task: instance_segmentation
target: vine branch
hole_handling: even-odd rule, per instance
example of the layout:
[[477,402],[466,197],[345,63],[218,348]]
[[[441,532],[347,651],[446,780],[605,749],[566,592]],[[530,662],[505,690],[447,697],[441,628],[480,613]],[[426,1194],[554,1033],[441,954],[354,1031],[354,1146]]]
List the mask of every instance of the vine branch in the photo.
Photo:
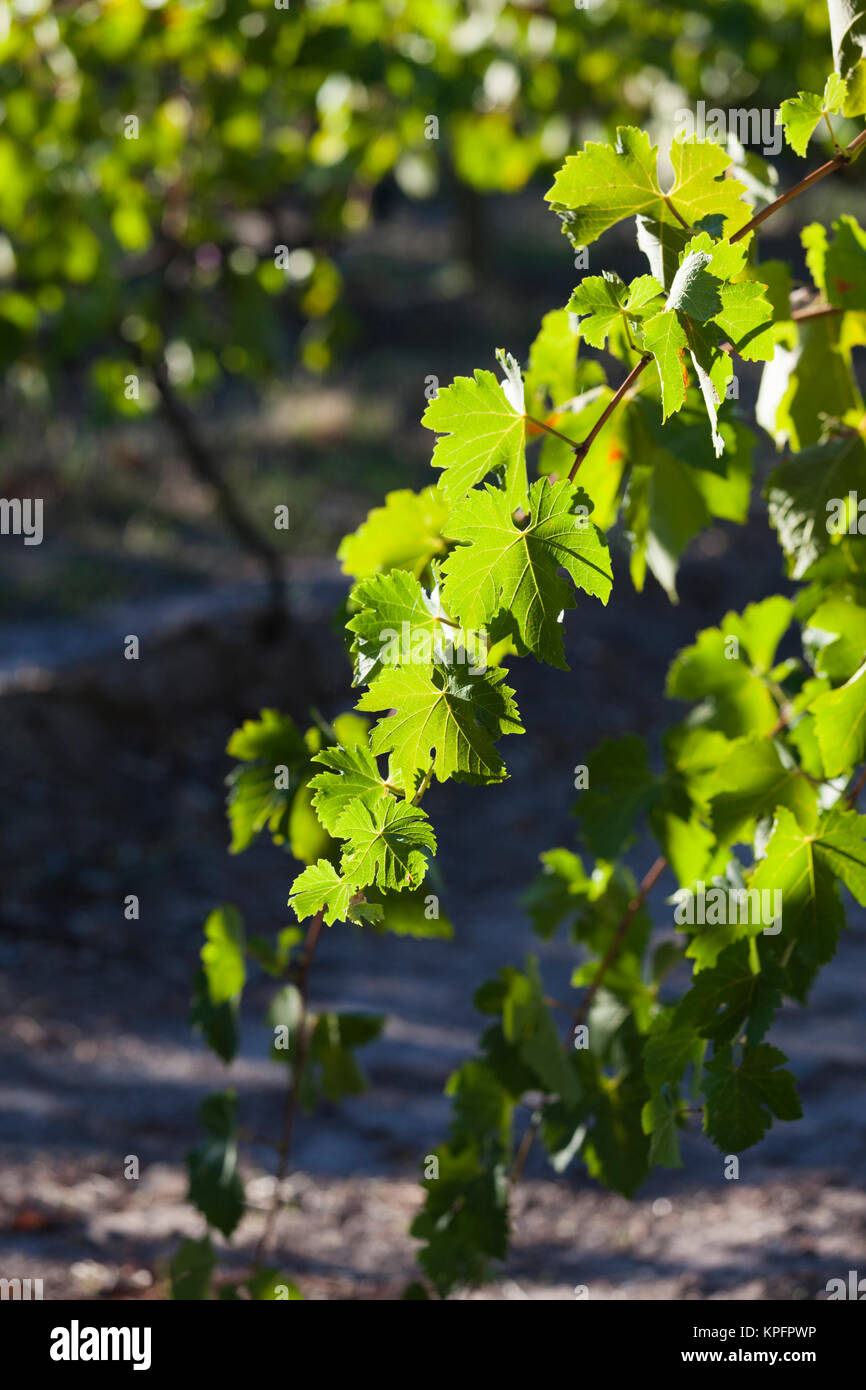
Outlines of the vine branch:
[[831,173],[851,162],[852,159],[866,143],[866,129],[850,142],[845,149],[813,171],[759,212],[729,239],[732,244],[743,238],[780,208]]

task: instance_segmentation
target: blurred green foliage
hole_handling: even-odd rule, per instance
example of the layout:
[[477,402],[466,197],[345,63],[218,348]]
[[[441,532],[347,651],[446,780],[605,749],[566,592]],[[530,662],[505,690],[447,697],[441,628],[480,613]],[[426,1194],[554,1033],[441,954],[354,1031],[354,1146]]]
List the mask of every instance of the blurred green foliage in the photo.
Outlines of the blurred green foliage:
[[674,111],[697,101],[774,105],[794,87],[815,88],[828,67],[827,17],[823,0],[694,0],[657,7],[634,0],[553,0],[548,4],[490,0],[318,0],[181,0],[86,0],[83,4],[16,0],[0,5],[0,364],[11,390],[33,402],[52,402],[70,364],[86,364],[91,409],[135,417],[158,403],[147,365],[163,360],[174,388],[188,395],[211,392],[227,378],[279,379],[296,359],[314,373],[328,370],[347,332],[339,249],[381,213],[389,194],[418,200],[514,191],[558,166],[566,152],[627,118],[656,129],[670,126]]

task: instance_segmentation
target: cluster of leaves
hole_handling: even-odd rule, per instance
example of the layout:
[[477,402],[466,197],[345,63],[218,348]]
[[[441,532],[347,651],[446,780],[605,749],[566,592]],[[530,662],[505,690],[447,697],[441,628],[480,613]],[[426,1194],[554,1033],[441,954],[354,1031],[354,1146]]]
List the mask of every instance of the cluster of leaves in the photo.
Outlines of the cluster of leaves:
[[[389,795],[380,778],[376,808],[366,812],[376,765],[368,746],[366,720],[351,712],[336,717],[331,725],[320,721],[302,733],[289,717],[267,709],[234,732],[226,750],[238,763],[227,779],[227,807],[232,852],[240,853],[266,830],[274,844],[309,866],[296,882],[293,903],[302,919],[310,914],[304,906],[318,881],[338,880],[335,865],[351,856],[350,876],[365,885],[377,878],[381,888],[368,887],[366,901],[355,905],[341,898],[332,910],[344,920],[369,923],[376,930],[417,937],[451,937],[451,922],[421,892],[413,892],[410,874],[423,878],[426,851],[435,846],[431,831],[411,807]],[[239,1051],[241,1003],[252,968],[277,984],[267,1009],[267,1024],[275,1039],[271,1054],[305,1110],[363,1092],[367,1084],[354,1052],[380,1036],[383,1016],[309,1009],[301,987],[306,970],[302,928],[288,924],[274,938],[248,934],[238,909],[227,903],[208,914],[190,1020],[211,1050],[229,1067]],[[188,1155],[189,1199],[208,1223],[208,1235],[184,1242],[171,1266],[173,1297],[193,1300],[209,1297],[213,1288],[219,1298],[289,1299],[301,1297],[294,1284],[276,1271],[259,1266],[243,1284],[213,1281],[218,1260],[213,1232],[229,1240],[246,1212],[245,1188],[238,1164],[240,1124],[236,1094],[230,1089],[207,1096],[199,1113],[207,1138]],[[395,882],[408,891],[398,894],[388,890]]]
[[[521,1171],[512,1133],[521,1107],[533,1117],[522,1143],[538,1134],[557,1172],[579,1158],[598,1181],[630,1196],[655,1165],[681,1166],[680,1133],[699,1112],[703,1130],[724,1154],[741,1152],[762,1139],[772,1122],[801,1116],[795,1081],[767,1034],[784,999],[805,1003],[817,972],[834,954],[845,919],[843,893],[866,906],[866,818],[856,811],[857,769],[866,757],[866,481],[863,469],[863,404],[850,361],[866,327],[866,238],[852,217],[803,232],[814,292],[807,316],[795,317],[788,266],[756,263],[751,209],[720,148],[690,141],[672,146],[673,187],[662,191],[654,150],[642,132],[624,128],[613,146],[592,145],[566,162],[548,196],[574,245],[584,244],[631,215],[652,271],[626,284],[612,273],[584,278],[568,304],[580,339],[634,366],[656,364],[658,385],[645,375],[585,452],[578,449],[579,477],[605,527],[623,510],[638,584],[647,566],[673,595],[677,558],[710,515],[746,519],[752,434],[740,420],[726,421],[722,403],[735,359],[766,362],[757,419],[785,455],[767,480],[767,500],[791,578],[804,582],[794,599],[775,595],[705,631],[671,663],[666,694],[692,708],[652,752],[636,735],[605,742],[588,758],[586,785],[577,798],[581,846],[550,850],[526,903],[536,931],[546,939],[564,925],[584,956],[571,981],[584,995],[563,1038],[534,959],[480,988],[475,1001],[494,1021],[483,1036],[480,1055],[450,1078],[455,1119],[412,1233],[422,1240],[421,1267],[439,1295],[483,1278],[508,1247],[509,1172]],[[539,423],[577,441],[590,437],[612,392],[589,377],[545,395],[533,374],[539,362],[574,360],[576,355],[549,351],[555,333],[564,341],[574,322],[548,317],[531,355],[526,384]],[[814,125],[845,103],[845,82],[830,78],[823,99],[804,94],[781,109],[791,145],[804,151]],[[502,508],[524,504],[517,444],[489,453],[484,431],[485,448],[465,456],[498,467]],[[663,871],[675,878],[667,933],[652,935],[647,891]],[[639,888],[623,858],[637,839],[649,836],[658,844],[657,868]],[[567,472],[568,445],[546,437],[541,462],[552,475]],[[452,436],[441,460],[459,489],[480,479],[452,471],[461,461]],[[475,501],[476,541],[484,554],[488,501]],[[506,362],[505,399],[520,412],[515,370]],[[708,417],[712,458],[697,451],[702,408]],[[433,424],[445,428],[447,390],[435,405]],[[807,133],[806,111],[818,111]]]
[[[666,694],[691,708],[653,751],[633,735],[601,744],[588,759],[588,784],[577,799],[581,845],[549,851],[526,905],[541,938],[566,926],[583,957],[572,979],[582,999],[563,1038],[534,959],[480,987],[475,1002],[492,1019],[479,1054],[449,1080],[455,1115],[414,1227],[426,1280],[440,1295],[486,1277],[490,1262],[505,1256],[516,1113],[527,1106],[533,1118],[520,1150],[538,1133],[557,1172],[579,1157],[593,1178],[631,1195],[655,1165],[680,1165],[679,1136],[694,1111],[721,1151],[739,1153],[800,1112],[794,1079],[767,1037],[783,998],[803,1002],[844,927],[843,891],[866,905],[866,819],[856,811],[856,769],[866,756],[866,561],[857,498],[866,498],[862,426],[866,415],[851,365],[852,346],[866,341],[866,236],[851,217],[803,232],[816,297],[800,317],[787,265],[757,261],[753,218],[762,194],[733,175],[731,156],[711,141],[675,141],[669,154],[675,182],[664,191],[656,152],[644,132],[625,126],[614,144],[591,144],[565,162],[548,196],[573,244],[584,245],[631,217],[650,270],[627,284],[613,274],[584,278],[566,307],[546,315],[524,371],[508,352],[497,353],[503,379],[481,369],[440,391],[422,420],[437,436],[432,458],[439,482],[422,493],[394,492],[340,548],[351,579],[346,636],[360,711],[301,733],[272,711],[237,732],[229,748],[243,763],[230,779],[229,811],[236,850],[265,828],[306,864],[289,897],[297,920],[392,927],[401,901],[436,903],[424,890],[437,840],[422,801],[434,782],[502,783],[507,774],[499,740],[523,731],[505,663],[526,658],[565,668],[564,616],[583,601],[608,602],[613,580],[609,531],[621,519],[638,588],[649,570],[674,599],[677,565],[690,540],[714,519],[746,520],[754,434],[725,402],[737,360],[764,363],[757,421],[784,453],[766,484],[769,510],[797,595],[770,597],[702,632],[671,664]],[[290,981],[273,1002],[272,1021],[291,1039],[285,1056],[302,1101],[351,1092],[359,1077],[350,1050],[376,1034],[372,1020],[307,1014],[305,998]],[[225,1060],[233,1054],[245,952],[275,976],[291,972],[298,930],[244,947],[238,917],[225,910],[208,920],[196,1020]],[[190,1159],[191,1194],[211,1225],[229,1235],[243,1212],[232,1096],[211,1097],[203,1118],[210,1139]],[[847,72],[818,98],[803,93],[780,109],[792,147],[805,149],[814,124],[848,103],[857,74]],[[653,935],[647,895],[663,871],[677,880],[666,932]],[[639,887],[623,859],[638,836],[658,841],[657,865]],[[581,341],[620,362],[630,389],[610,388],[600,362],[577,355]],[[782,916],[771,923],[755,904],[780,893]]]

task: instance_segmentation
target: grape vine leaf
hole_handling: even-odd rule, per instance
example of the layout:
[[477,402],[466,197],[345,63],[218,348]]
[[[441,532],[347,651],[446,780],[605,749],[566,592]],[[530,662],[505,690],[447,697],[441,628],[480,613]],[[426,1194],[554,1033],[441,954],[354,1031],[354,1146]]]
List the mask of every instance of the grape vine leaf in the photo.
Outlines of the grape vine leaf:
[[432,665],[436,648],[441,646],[439,619],[442,611],[438,601],[438,588],[430,596],[411,573],[398,569],[360,581],[351,592],[351,601],[360,608],[347,622],[346,627],[353,635],[353,653],[355,660],[355,684],[368,684],[386,664],[399,664],[401,660],[425,660]]
[[825,293],[830,304],[843,309],[859,311],[866,309],[866,233],[852,216],[844,215],[833,222],[834,238],[825,245],[823,269]]
[[866,647],[866,606],[857,603],[851,594],[843,592],[826,598],[811,614],[803,631],[803,646],[810,654],[816,671],[834,682],[843,682],[849,679],[860,666]]
[[524,732],[511,689],[502,683],[506,672],[501,667],[475,673],[469,668],[436,665],[430,671],[416,666],[385,670],[361,698],[357,708],[369,711],[394,710],[392,714],[380,719],[370,734],[373,753],[392,752],[392,761],[407,789],[414,787],[416,774],[430,766],[431,753],[435,754],[434,771],[439,782],[451,776],[467,781],[492,782],[503,780],[506,769],[493,744],[499,735]]
[[514,522],[510,505],[502,491],[491,487],[475,492],[453,510],[448,529],[449,537],[462,543],[449,556],[443,571],[445,601],[469,628],[484,627],[503,609],[510,610],[525,648],[545,662],[566,669],[560,618],[564,610],[575,605],[572,590],[559,571],[562,567],[578,587],[606,603],[613,583],[607,539],[589,520],[589,497],[566,479],[553,484],[541,478],[531,486],[527,524],[520,525]]
[[678,221],[693,226],[709,215],[718,214],[723,220],[723,233],[728,236],[745,224],[751,214],[748,205],[740,199],[746,187],[736,179],[724,177],[732,160],[717,143],[693,140],[674,140],[670,152],[675,182],[667,194],[661,190],[657,168],[658,152],[645,132],[634,127],[618,127],[616,146],[589,141],[581,152],[566,159],[546,197],[563,219],[566,231],[576,246],[586,246],[621,219],[636,215],[661,223]]
[[237,909],[231,905],[224,905],[210,912],[204,926],[204,933],[207,940],[201,951],[201,955],[211,1003],[217,1006],[227,1003],[241,992],[244,986],[245,976],[244,948],[245,936],[243,919]]
[[770,475],[766,489],[770,518],[787,558],[791,577],[800,580],[831,545],[828,523],[830,510],[837,499],[845,499],[851,490],[859,496],[866,496],[866,447],[859,433],[852,431],[804,449],[783,460]]
[[666,309],[648,320],[643,327],[645,347],[654,357],[658,371],[661,388],[663,421],[680,410],[685,402],[689,380],[686,362],[688,343],[684,330],[676,313]]
[[763,1043],[745,1049],[739,1064],[735,1063],[730,1045],[720,1048],[706,1065],[704,1074],[706,1102],[705,1130],[723,1152],[737,1153],[759,1141],[772,1123],[772,1117],[789,1121],[799,1119],[802,1114],[793,1075],[782,1067],[787,1058],[779,1049]]
[[243,1215],[245,1204],[244,1188],[237,1166],[237,1099],[233,1090],[207,1096],[202,1103],[199,1112],[202,1123],[210,1137],[186,1155],[189,1178],[189,1200],[202,1212],[208,1223],[229,1238]]
[[787,142],[798,155],[805,156],[810,139],[819,122],[824,118],[842,111],[847,94],[847,83],[835,72],[827,78],[822,95],[800,91],[797,97],[783,101],[779,110],[779,120],[784,129]]
[[636,819],[653,804],[658,794],[658,781],[651,770],[646,742],[636,734],[628,734],[616,739],[606,739],[596,746],[587,761],[588,787],[580,792],[574,809],[580,817],[583,837],[595,857],[611,860],[615,859],[633,836]]
[[412,887],[423,881],[427,870],[426,851],[436,852],[436,839],[426,814],[418,807],[392,797],[369,805],[357,801],[344,810],[336,825],[336,834],[347,841],[343,848],[341,867],[342,874],[356,890],[373,883],[380,889],[399,889],[405,886]]
[[866,661],[844,685],[820,695],[810,707],[815,719],[817,737],[826,775],[831,778],[847,771],[866,757]]
[[409,570],[420,577],[433,558],[444,553],[447,548],[441,533],[450,507],[438,487],[431,486],[418,493],[405,489],[390,492],[386,496],[385,505],[371,510],[362,526],[343,539],[337,552],[343,571],[357,580],[397,568]]
[[327,770],[317,773],[308,784],[314,792],[313,804],[320,821],[331,835],[335,835],[337,823],[346,808],[357,801],[368,805],[387,796],[392,788],[381,776],[376,760],[367,745],[359,744],[352,748],[335,747],[323,750],[314,756],[313,761]]
[[768,733],[777,722],[778,709],[764,681],[741,658],[732,656],[731,637],[716,627],[700,631],[694,644],[678,653],[669,669],[666,693],[673,698],[704,702],[705,724],[731,738],[757,733]]
[[822,963],[832,957],[844,916],[833,881],[838,876],[861,904],[866,904],[866,817],[834,809],[824,815],[814,831],[806,833],[789,810],[782,806],[777,811],[772,835],[750,881],[750,889],[777,891],[782,893],[784,934],[806,944],[811,955]]
[[718,1043],[731,1042],[744,1032],[748,1046],[756,1046],[766,1034],[781,1003],[785,980],[781,967],[773,959],[761,959],[761,969],[753,969],[750,957],[750,941],[740,939],[724,949],[712,968],[702,970],[695,975],[692,985],[675,1010],[672,1035],[678,1037],[683,1029]]
[[[301,784],[309,762],[310,753],[302,735],[291,719],[272,709],[263,709],[257,720],[248,720],[231,735],[226,752],[246,764],[233,770],[228,777],[227,811],[232,834],[230,852],[235,854],[245,850],[266,825],[277,844],[283,842],[289,836],[289,821],[293,800]],[[287,768],[286,786],[277,785],[277,768]]]
[[656,1093],[646,1102],[641,1112],[641,1121],[644,1134],[651,1136],[649,1164],[671,1168],[683,1167],[676,1121],[676,1111],[671,1101],[664,1094]]
[[630,317],[638,320],[648,315],[664,295],[662,288],[651,275],[640,276],[627,286],[615,272],[604,271],[600,276],[585,277],[574,291],[567,307],[570,312],[581,317],[580,329],[581,337],[596,348],[602,348],[614,323]]
[[833,54],[835,71],[847,82],[848,87],[844,111],[844,115],[858,115],[866,111],[866,60],[866,11],[857,0],[828,0],[828,6]]
[[533,414],[546,413],[546,397],[554,405],[564,403],[574,395],[578,346],[578,339],[575,322],[566,309],[551,310],[543,317],[539,331],[530,348],[527,372],[525,378],[525,395]]
[[328,926],[347,919],[351,900],[356,890],[350,880],[341,876],[331,862],[320,858],[316,863],[308,866],[294,879],[289,902],[299,921],[303,921],[324,910],[324,920]]
[[457,376],[451,385],[442,389],[426,408],[421,423],[438,434],[430,466],[443,469],[439,488],[450,503],[460,502],[468,490],[493,473],[501,474],[511,511],[524,504],[526,497],[525,433],[524,394],[519,369],[513,358],[502,355],[507,380],[501,384],[490,371],[477,369],[473,378]]
[[816,792],[781,744],[764,736],[753,734],[733,741],[713,777],[712,822],[719,844],[749,841],[756,821],[774,812],[778,806],[786,806],[795,814],[799,823],[808,827],[814,823]]

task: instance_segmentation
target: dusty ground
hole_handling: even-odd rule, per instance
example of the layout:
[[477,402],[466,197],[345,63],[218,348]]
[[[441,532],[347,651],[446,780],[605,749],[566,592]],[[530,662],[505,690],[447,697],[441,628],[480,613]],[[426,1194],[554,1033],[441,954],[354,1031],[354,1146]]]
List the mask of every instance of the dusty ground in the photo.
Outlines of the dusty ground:
[[[233,723],[270,703],[301,716],[312,701],[329,714],[347,705],[343,657],[319,624],[341,587],[326,566],[302,568],[295,589],[300,632],[269,650],[251,638],[242,595],[219,594],[204,608],[133,611],[103,614],[83,640],[80,629],[7,629],[0,661],[3,901],[0,935],[0,1275],[44,1278],[45,1298],[159,1297],[166,1264],[182,1233],[198,1233],[200,1220],[184,1201],[183,1154],[198,1138],[196,1103],[226,1075],[190,1032],[185,1019],[204,915],[216,901],[237,901],[253,930],[271,932],[288,921],[285,903],[293,865],[268,846],[233,859],[225,853],[220,754]],[[420,943],[336,928],[325,936],[315,973],[314,1003],[381,1010],[390,1017],[384,1038],[365,1051],[370,1093],[300,1124],[290,1203],[278,1230],[279,1262],[311,1298],[395,1299],[414,1275],[410,1223],[423,1156],[443,1135],[448,1113],[441,1089],[451,1067],[472,1051],[479,1022],[471,1007],[471,990],[503,963],[537,950],[553,990],[566,989],[572,950],[534,941],[516,900],[542,849],[571,839],[572,769],[599,737],[629,729],[644,733],[677,716],[660,697],[667,660],[696,630],[776,584],[777,555],[761,522],[728,542],[720,532],[686,569],[678,610],[653,591],[636,600],[623,585],[607,613],[588,602],[569,618],[570,674],[516,667],[514,680],[529,733],[507,749],[514,781],[503,789],[443,788],[431,797],[456,940]],[[633,1204],[600,1191],[578,1173],[555,1179],[536,1155],[516,1199],[514,1252],[498,1283],[469,1297],[567,1299],[585,1285],[591,1298],[816,1298],[829,1278],[866,1268],[866,1062],[866,934],[854,912],[842,952],[821,980],[809,1010],[786,1009],[773,1034],[800,1078],[805,1116],[744,1155],[739,1182],[725,1182],[720,1157],[696,1135],[686,1140],[684,1171],[658,1174]],[[241,1055],[229,1075],[252,1133],[276,1133],[281,1079],[265,1056],[261,988],[251,991]],[[251,1201],[262,1209],[271,1191],[266,1148],[246,1147]],[[251,1250],[261,1216],[251,1211],[224,1257],[227,1270]],[[147,631],[140,663],[122,661],[118,638],[129,631]],[[130,891],[141,896],[141,921],[125,922],[121,902]],[[123,1179],[128,1154],[141,1158],[140,1181]],[[646,866],[651,850],[637,847],[634,866]]]

